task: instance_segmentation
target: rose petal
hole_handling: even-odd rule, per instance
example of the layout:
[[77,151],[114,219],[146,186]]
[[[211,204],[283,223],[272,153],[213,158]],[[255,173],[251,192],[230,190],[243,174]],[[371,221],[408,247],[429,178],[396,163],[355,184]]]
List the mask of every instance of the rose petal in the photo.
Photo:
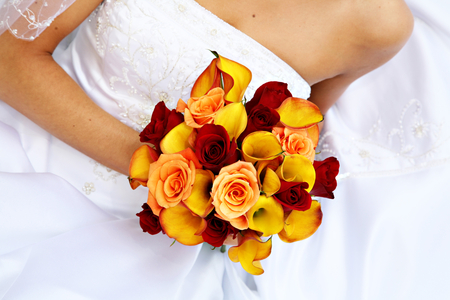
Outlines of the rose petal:
[[214,207],[212,204],[212,198],[210,194],[211,189],[214,178],[214,175],[211,171],[198,169],[196,172],[195,180],[191,194],[185,201],[184,199],[184,204],[193,212],[198,215],[204,218],[212,211]]
[[239,136],[245,129],[247,125],[247,115],[244,106],[240,103],[231,103],[220,109],[217,113],[214,123],[216,125],[220,125],[224,127],[228,133],[230,140],[237,139]]
[[190,147],[189,142],[189,137],[193,130],[193,128],[189,126],[188,127],[184,121],[175,127],[162,139],[160,143],[161,151],[166,154],[176,153]]
[[177,153],[181,155],[186,159],[193,162],[195,166],[196,169],[201,169],[202,167],[197,157],[191,148],[187,148]]
[[203,237],[202,239],[200,230],[205,228],[205,221],[201,217],[193,215],[189,209],[182,205],[178,205],[170,208],[163,209],[159,214],[160,220],[161,225],[164,231],[169,237],[174,238],[179,242],[185,245],[191,246],[199,244],[203,242]]
[[319,138],[319,134],[320,134],[318,125],[316,124],[306,129],[308,134],[308,135],[312,141],[314,145],[314,148],[316,148],[318,144]]
[[290,243],[302,240],[307,238],[314,234],[320,225],[322,221],[322,215],[321,206],[319,202],[313,200],[310,209],[305,211],[299,211],[293,210],[288,217],[285,222],[284,228],[278,235],[283,242]]
[[301,155],[295,154],[294,155],[286,156],[283,162],[280,166],[276,171],[277,175],[282,179],[288,182],[307,182],[309,186],[305,191],[310,191],[314,185],[315,181],[315,170],[313,164],[305,157]]
[[179,99],[177,103],[176,111],[182,113],[184,113],[185,109],[188,108],[187,104],[181,99]]
[[313,103],[307,100],[302,99],[298,98],[291,97],[284,100],[280,107],[276,109],[280,115],[280,122],[288,127],[300,129],[301,128],[306,128],[311,126],[322,121],[323,117],[318,107]]
[[257,131],[248,135],[244,140],[242,144],[242,151],[245,161],[253,163],[260,160],[272,160],[281,155],[283,151],[280,143],[278,139],[271,132],[261,131]]
[[249,228],[259,232],[262,232],[263,236],[268,236],[279,233],[283,229],[284,223],[284,211],[282,205],[276,201],[273,197],[267,197],[264,195],[260,195],[257,202],[247,213],[249,224]]

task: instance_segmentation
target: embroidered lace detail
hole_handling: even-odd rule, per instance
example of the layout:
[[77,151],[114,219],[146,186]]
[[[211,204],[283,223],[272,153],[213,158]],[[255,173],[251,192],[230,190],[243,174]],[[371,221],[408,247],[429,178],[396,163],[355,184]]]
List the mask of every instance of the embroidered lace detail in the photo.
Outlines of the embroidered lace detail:
[[54,19],[67,9],[75,0],[56,0],[51,1],[47,0],[4,0],[0,0],[0,35],[7,29],[18,38],[31,41],[33,40],[48,27],[52,23]]
[[154,106],[160,101],[164,101],[169,108],[175,108],[177,102],[180,98],[187,102],[192,86],[197,78],[214,57],[209,50],[220,49],[222,55],[238,61],[242,61],[253,73],[253,78],[245,96],[250,99],[256,89],[265,82],[275,80],[287,82],[293,94],[298,97],[309,98],[310,87],[292,68],[261,45],[233,27],[215,16],[192,0],[153,1],[117,0],[106,3],[90,17],[87,25],[95,34],[95,47],[102,60],[114,62],[115,66],[102,66],[103,74],[108,80],[108,85],[117,106],[106,110],[115,115],[124,123],[140,132],[149,123]]
[[436,166],[450,161],[449,153],[444,150],[450,147],[450,136],[443,136],[443,124],[424,119],[422,103],[416,99],[412,99],[405,105],[396,122],[390,122],[382,117],[377,120],[365,136],[359,137],[336,131],[332,129],[324,132],[319,142],[320,156],[326,157],[331,155],[344,158],[348,165],[343,166],[344,173],[338,177],[342,179],[350,177],[364,177],[398,175]]
[[122,176],[124,176],[122,174],[111,169],[106,167],[103,165],[99,163],[94,160],[90,160],[91,164],[95,165],[94,166],[93,169],[93,173],[95,174],[97,179],[99,179],[103,181],[111,181],[115,182],[117,177]]

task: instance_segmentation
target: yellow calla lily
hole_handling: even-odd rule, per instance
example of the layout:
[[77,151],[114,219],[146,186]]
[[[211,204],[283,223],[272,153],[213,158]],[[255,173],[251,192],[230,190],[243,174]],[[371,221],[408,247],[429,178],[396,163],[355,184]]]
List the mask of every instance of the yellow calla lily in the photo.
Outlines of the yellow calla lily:
[[249,224],[249,228],[259,232],[262,232],[263,236],[268,236],[279,233],[283,229],[284,225],[284,211],[282,205],[278,202],[272,197],[267,197],[264,195],[260,195],[259,199],[251,209],[247,212],[247,216]]
[[323,116],[321,113],[319,108],[313,103],[307,100],[291,97],[284,100],[280,107],[276,109],[280,116],[280,122],[287,127],[300,129],[301,128],[306,128],[323,121]]
[[158,160],[158,153],[154,149],[147,145],[143,145],[134,152],[130,161],[129,172],[129,182],[132,189],[136,189],[140,185],[147,186],[147,184],[149,173],[150,164],[157,160]]
[[196,81],[191,91],[191,97],[200,97],[204,95],[213,88],[220,87],[221,78],[223,81],[223,88],[225,92],[225,99],[229,102],[234,102],[234,103],[242,101],[246,89],[252,78],[251,71],[243,65],[214,53],[217,56],[199,77]]
[[184,199],[184,204],[194,213],[204,218],[212,211],[214,207],[212,204],[212,198],[210,194],[211,189],[214,179],[214,175],[211,171],[207,170],[197,169],[196,171],[195,180],[191,194],[185,201]]
[[321,206],[318,201],[313,200],[311,204],[311,209],[304,211],[299,211],[293,210],[290,214],[285,221],[285,225],[283,230],[278,234],[281,240],[287,243],[291,243],[305,239],[313,235],[321,224],[322,220],[322,215]]
[[281,188],[281,183],[279,178],[275,171],[279,165],[275,159],[271,161],[258,161],[256,165],[257,173],[258,183],[261,187],[262,192],[268,197],[269,197],[276,193]]
[[233,87],[226,93],[225,98],[228,101],[236,103],[242,101],[245,91],[252,78],[252,75],[250,70],[244,66],[238,63],[223,57],[219,55],[219,60],[217,64],[218,69],[232,77],[234,81]]
[[185,245],[191,246],[199,244],[203,242],[201,234],[207,226],[207,222],[202,218],[193,214],[190,210],[183,205],[180,204],[174,207],[162,209],[159,215],[161,225],[164,231],[169,237],[174,238],[179,242]]
[[257,161],[264,160],[272,160],[281,155],[283,151],[280,143],[276,136],[270,132],[262,131],[256,131],[246,136],[242,144],[242,151],[245,161],[253,163]]
[[241,103],[231,103],[220,109],[217,113],[214,122],[215,125],[220,125],[224,127],[229,135],[230,140],[237,139],[239,136],[245,129],[247,125],[247,114],[244,105]]
[[315,181],[316,173],[313,165],[310,160],[301,155],[295,154],[294,155],[286,156],[282,164],[277,168],[276,172],[279,177],[285,181],[290,182],[307,182],[309,187],[305,190],[309,192],[313,188]]
[[270,238],[267,242],[263,242],[254,231],[248,230],[244,233],[244,237],[240,241],[238,246],[231,247],[228,252],[228,255],[231,261],[236,262],[240,262],[242,267],[249,273],[253,275],[260,275],[264,273],[264,271],[261,265],[260,261],[268,257],[271,253],[272,241]]
[[161,151],[165,154],[170,154],[179,152],[186,149],[190,147],[189,141],[189,137],[194,129],[189,126],[184,122],[182,122],[167,133],[165,137],[160,141],[160,145]]

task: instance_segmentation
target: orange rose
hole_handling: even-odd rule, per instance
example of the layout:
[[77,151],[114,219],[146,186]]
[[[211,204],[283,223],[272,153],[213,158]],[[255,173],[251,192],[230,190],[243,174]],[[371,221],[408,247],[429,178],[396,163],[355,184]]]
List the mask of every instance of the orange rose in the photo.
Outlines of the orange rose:
[[218,176],[215,178],[212,189],[213,204],[219,217],[229,222],[235,227],[241,230],[248,229],[248,220],[245,214],[257,201],[260,194],[257,179],[257,174],[256,170],[252,164],[248,162],[238,161],[238,162],[222,168]]
[[276,135],[280,141],[283,150],[290,154],[299,154],[304,156],[312,162],[314,161],[315,153],[315,146],[306,129],[292,129],[286,128],[274,127],[272,133]]
[[164,208],[174,207],[180,203],[180,201],[186,200],[190,195],[195,181],[196,169],[196,165],[195,161],[187,159],[182,155],[178,153],[174,154],[161,154],[159,158],[156,162],[150,164],[149,177],[147,184],[149,191],[147,203],[155,214],[159,216],[160,211]]
[[201,128],[205,124],[212,124],[215,118],[217,111],[223,107],[225,103],[224,98],[224,92],[222,88],[214,88],[205,95],[199,98],[195,97],[190,98],[187,104],[180,99],[178,102],[177,109],[178,112],[184,112],[184,116],[186,124],[191,127],[196,128]]

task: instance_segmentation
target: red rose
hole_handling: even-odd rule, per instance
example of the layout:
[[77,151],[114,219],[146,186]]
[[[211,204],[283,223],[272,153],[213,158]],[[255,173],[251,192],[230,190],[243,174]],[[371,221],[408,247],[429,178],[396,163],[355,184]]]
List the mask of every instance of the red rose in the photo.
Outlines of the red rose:
[[170,110],[166,107],[164,102],[162,101],[156,105],[151,118],[151,121],[140,134],[140,141],[144,143],[150,143],[154,145],[156,149],[159,153],[161,152],[159,144],[163,137],[171,130],[176,126],[183,122],[184,118],[182,114],[177,112],[174,110]]
[[215,247],[219,247],[223,245],[223,243],[229,234],[234,234],[234,239],[239,230],[233,227],[230,223],[215,216],[212,214],[206,219],[207,223],[207,227],[203,233],[202,232],[202,237],[204,241]]
[[287,88],[287,84],[280,82],[267,82],[258,88],[255,93],[253,98],[246,105],[246,110],[249,115],[251,111],[256,105],[261,104],[267,107],[274,109],[278,108],[285,99],[292,96],[292,95]]
[[334,157],[330,157],[322,161],[314,161],[314,166],[316,173],[316,180],[313,188],[310,192],[312,195],[327,198],[334,199],[333,191],[335,190],[337,186],[336,177],[339,172],[339,161]]
[[279,113],[275,110],[271,108],[265,106],[261,104],[259,104],[253,108],[250,113],[248,117],[248,121],[247,126],[244,132],[239,136],[238,141],[242,142],[245,137],[249,134],[256,131],[267,131],[271,132],[274,125],[275,125],[280,121],[280,117]]
[[199,129],[195,143],[195,153],[200,162],[205,168],[210,170],[214,173],[217,174],[223,166],[236,162],[239,158],[239,154],[236,150],[237,146],[235,141],[230,142],[229,136],[225,128],[220,125],[206,124],[201,128]]
[[310,194],[306,190],[309,185],[305,182],[288,182],[281,180],[281,186],[279,191],[274,195],[273,195],[276,200],[285,207],[294,210],[303,211],[308,210],[311,206],[312,199]]
[[139,213],[135,214],[140,218],[140,225],[143,231],[148,233],[152,235],[155,235],[162,231],[162,229],[159,221],[159,217],[155,215],[147,203],[142,204],[143,211]]

